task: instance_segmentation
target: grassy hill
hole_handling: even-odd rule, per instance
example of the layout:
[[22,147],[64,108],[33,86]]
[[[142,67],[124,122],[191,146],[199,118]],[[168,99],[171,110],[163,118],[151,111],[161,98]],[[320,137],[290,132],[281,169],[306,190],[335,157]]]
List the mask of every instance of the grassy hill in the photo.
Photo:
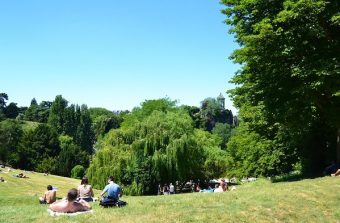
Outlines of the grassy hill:
[[[264,179],[238,186],[237,190],[225,193],[197,193],[168,196],[122,197],[130,204],[123,208],[104,209],[99,207],[98,203],[93,203],[94,213],[86,214],[73,217],[66,216],[58,217],[50,217],[47,212],[47,206],[39,204],[37,200],[44,192],[48,184],[58,187],[57,196],[62,198],[70,188],[78,186],[79,180],[55,176],[44,176],[40,173],[24,173],[31,178],[27,179],[14,178],[12,175],[21,171],[15,170],[5,174],[3,168],[0,176],[4,177],[7,183],[0,183],[0,222],[92,222],[213,222],[340,222],[340,177],[335,178],[327,177],[284,183],[272,183]],[[99,197],[99,191],[95,191],[95,195]]]

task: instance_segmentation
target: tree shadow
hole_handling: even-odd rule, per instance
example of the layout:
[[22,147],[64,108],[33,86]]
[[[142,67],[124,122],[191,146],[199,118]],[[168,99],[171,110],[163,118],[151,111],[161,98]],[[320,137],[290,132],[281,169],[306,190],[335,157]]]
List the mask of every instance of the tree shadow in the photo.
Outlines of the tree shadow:
[[321,173],[305,174],[304,174],[297,172],[293,172],[289,173],[276,176],[271,177],[270,180],[272,183],[289,182],[299,181],[307,179],[314,179],[322,177],[324,177],[325,176]]

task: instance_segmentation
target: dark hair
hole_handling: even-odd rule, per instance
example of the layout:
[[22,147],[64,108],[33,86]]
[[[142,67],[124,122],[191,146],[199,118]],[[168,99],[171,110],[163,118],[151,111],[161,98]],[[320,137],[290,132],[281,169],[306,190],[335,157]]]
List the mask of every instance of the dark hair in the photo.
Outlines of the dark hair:
[[47,190],[52,190],[54,188],[50,185],[48,185],[47,188]]
[[109,176],[108,179],[108,180],[113,181],[114,179],[114,177],[113,176]]
[[78,196],[78,192],[77,189],[73,188],[69,190],[67,195],[67,199],[68,201],[72,201],[76,200],[77,196]]
[[88,178],[84,176],[81,181],[81,185],[85,185],[83,184],[87,185],[88,183]]

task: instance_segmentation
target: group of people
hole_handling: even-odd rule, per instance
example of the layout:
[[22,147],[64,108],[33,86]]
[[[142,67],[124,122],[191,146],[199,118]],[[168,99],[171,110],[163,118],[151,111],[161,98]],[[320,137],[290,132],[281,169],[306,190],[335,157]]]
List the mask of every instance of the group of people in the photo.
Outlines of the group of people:
[[14,176],[20,178],[29,178],[29,177],[22,173],[17,174],[13,175]]
[[[92,206],[88,203],[94,201],[94,195],[92,187],[88,182],[88,180],[85,176],[81,181],[81,183],[77,189],[73,188],[68,191],[66,198],[56,202],[56,192],[51,185],[47,185],[47,190],[44,195],[44,196],[39,198],[39,202],[42,204],[50,204],[49,209],[56,212],[71,213],[91,210]],[[104,189],[101,193],[102,198],[100,202],[100,205],[104,206],[118,202],[120,197],[122,196],[122,191],[119,185],[114,183],[114,179],[111,175],[108,179],[108,183]]]
[[171,182],[168,187],[168,185],[167,184],[164,184],[163,188],[160,183],[158,186],[158,190],[157,194],[160,195],[170,195],[175,194],[175,187]]
[[212,188],[209,184],[208,188],[201,189],[200,184],[197,184],[196,187],[195,191],[198,192],[202,192],[209,193],[213,192],[217,193],[224,192],[228,191],[228,186],[227,182],[223,179],[221,179],[220,178],[219,183],[215,184],[214,188]]

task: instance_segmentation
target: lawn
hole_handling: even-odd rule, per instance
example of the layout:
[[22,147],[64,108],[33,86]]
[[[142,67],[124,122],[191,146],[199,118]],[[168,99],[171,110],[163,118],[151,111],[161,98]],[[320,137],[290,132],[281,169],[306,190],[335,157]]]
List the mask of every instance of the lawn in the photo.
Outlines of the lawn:
[[[0,183],[0,222],[79,222],[202,222],[330,222],[340,222],[340,177],[327,177],[303,180],[292,182],[271,183],[270,181],[263,179],[238,186],[235,191],[223,193],[200,193],[182,194],[170,196],[151,196],[135,197],[123,196],[123,200],[129,203],[127,207],[104,209],[99,207],[98,203],[93,203],[94,213],[87,214],[71,217],[67,216],[55,217],[48,216],[47,206],[38,204],[38,196],[42,195],[48,184],[58,187],[57,197],[63,197],[69,189],[78,185],[80,180],[49,175],[45,176],[40,173],[25,173],[31,178],[27,179],[16,178],[11,175],[19,173],[19,169],[8,173],[0,172],[0,176],[4,177],[7,183]],[[95,191],[95,195],[99,197],[99,191]]]

